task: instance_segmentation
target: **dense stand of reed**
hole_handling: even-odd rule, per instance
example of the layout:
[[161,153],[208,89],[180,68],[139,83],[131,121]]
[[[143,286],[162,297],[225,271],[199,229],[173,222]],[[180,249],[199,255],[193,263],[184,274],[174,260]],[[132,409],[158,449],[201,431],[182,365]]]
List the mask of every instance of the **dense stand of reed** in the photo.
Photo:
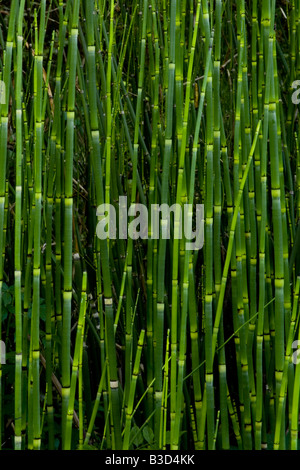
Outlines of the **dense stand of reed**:
[[[299,339],[300,239],[300,149],[299,104],[294,98],[300,73],[300,1],[242,0],[109,0],[41,0],[14,0],[0,2],[0,334],[6,349],[6,363],[0,364],[0,445],[10,449],[221,449],[298,449],[300,369],[296,356]],[[188,220],[198,227],[197,205],[204,205],[204,248],[189,250],[189,233],[183,229]],[[151,206],[171,207],[169,227],[165,218],[159,221],[160,237],[154,236]],[[99,237],[98,224],[104,225],[108,234],[114,234],[114,223],[106,216],[113,206],[117,212],[117,237]],[[143,227],[133,204],[138,202],[148,209],[148,228]],[[179,208],[188,207],[187,218],[181,217]],[[129,236],[122,233],[124,215]]]

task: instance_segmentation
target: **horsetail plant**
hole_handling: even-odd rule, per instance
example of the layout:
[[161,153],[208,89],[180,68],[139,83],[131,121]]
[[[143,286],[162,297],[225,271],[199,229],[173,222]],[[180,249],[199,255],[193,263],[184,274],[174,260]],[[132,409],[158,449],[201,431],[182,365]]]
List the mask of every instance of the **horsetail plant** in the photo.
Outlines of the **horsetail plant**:
[[[168,0],[51,1],[11,0],[0,5],[0,330],[6,356],[0,367],[0,447],[18,449],[184,450],[257,449],[298,449],[299,424],[299,318],[300,176],[298,79],[299,75],[300,6],[297,0],[284,4],[278,1]],[[204,234],[204,245],[196,244]]]

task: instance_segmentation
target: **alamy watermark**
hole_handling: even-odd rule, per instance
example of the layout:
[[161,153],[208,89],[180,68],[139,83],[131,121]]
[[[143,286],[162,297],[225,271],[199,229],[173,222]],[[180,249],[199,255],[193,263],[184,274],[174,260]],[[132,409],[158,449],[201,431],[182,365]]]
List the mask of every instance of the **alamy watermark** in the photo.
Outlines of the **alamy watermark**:
[[292,83],[292,88],[297,90],[292,94],[292,100],[293,104],[298,105],[300,102],[300,96],[299,98],[300,92],[300,80],[297,80]]
[[292,349],[295,350],[292,355],[292,361],[294,365],[296,365],[300,363],[300,342],[299,340],[295,340],[292,344]]
[[6,364],[6,346],[5,344],[1,339],[0,344],[0,363],[2,364]]
[[0,80],[0,104],[5,104],[6,100],[6,87],[4,81]]
[[[131,204],[128,209],[126,196],[119,197],[118,216],[118,231],[117,228],[117,212],[115,207],[111,204],[102,204],[97,209],[98,223],[96,229],[96,233],[99,239],[127,239],[128,237],[134,240],[143,239],[170,239],[172,235],[174,239],[182,239],[184,233],[185,244],[186,251],[199,250],[203,247],[204,241],[204,204],[197,204],[194,215],[192,204],[184,204],[183,207],[179,204],[174,204],[170,206],[166,204],[152,204],[150,207],[150,215],[147,206],[137,203]],[[173,231],[171,223],[171,212],[174,216]]]

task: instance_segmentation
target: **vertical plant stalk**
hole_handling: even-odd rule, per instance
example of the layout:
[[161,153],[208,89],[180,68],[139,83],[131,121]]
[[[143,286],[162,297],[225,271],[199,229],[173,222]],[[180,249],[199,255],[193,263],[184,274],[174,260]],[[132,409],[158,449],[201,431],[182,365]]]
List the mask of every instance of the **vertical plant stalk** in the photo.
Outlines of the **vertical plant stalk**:
[[176,285],[178,284],[179,264],[178,260],[179,248],[179,237],[181,226],[180,214],[177,208],[181,206],[183,192],[185,183],[184,179],[185,159],[187,140],[188,124],[193,70],[197,37],[199,28],[199,21],[201,9],[201,1],[197,1],[197,7],[191,49],[189,53],[185,101],[183,111],[183,125],[182,140],[178,163],[176,202],[177,203],[174,220],[173,262],[172,273],[172,303],[171,344],[171,383],[175,382],[174,374],[173,377],[175,366],[174,362],[178,359],[174,357],[175,349],[174,345],[178,342],[177,335],[177,321],[180,327],[179,344],[178,378],[175,374],[177,387],[171,388],[171,412],[173,411],[172,404],[172,399],[176,408],[175,418],[173,424],[171,414],[171,449],[179,449],[182,402],[182,395],[185,365],[186,345],[187,300],[189,283],[188,273],[189,259],[185,257],[183,272],[182,310],[179,316],[179,323],[178,320],[178,295]]
[[[300,283],[298,277],[295,293],[290,325],[288,333],[285,355],[285,358],[279,398],[278,403],[278,410],[277,414],[275,431],[274,442],[274,450],[280,450],[280,440],[282,424],[282,420],[284,419],[285,413],[284,409],[287,401],[288,388],[289,376],[289,369],[291,358],[295,364],[294,358],[296,353],[292,353],[292,348],[294,344],[294,340],[296,329],[297,316],[299,293]],[[292,404],[292,408],[297,402],[293,398]],[[293,417],[292,414],[293,430],[295,429]],[[293,441],[294,439],[294,430],[291,434],[291,438],[293,434]],[[295,391],[295,387],[293,387],[293,391]],[[296,365],[296,371],[297,369],[297,363]]]
[[[53,214],[54,210],[53,185],[56,154],[55,132],[52,127],[49,142],[49,173],[47,181],[46,204],[46,246],[45,265],[46,287],[46,307],[47,311],[46,316],[46,339],[45,356],[46,362],[47,402],[46,406],[47,412],[48,434],[48,448],[54,450],[54,411],[53,402],[52,383],[53,339],[53,334],[55,330],[55,326],[54,295],[53,296],[54,287],[52,265],[52,252]],[[46,88],[44,99],[44,109],[43,114],[45,117],[45,110],[48,96],[48,92],[49,80],[51,69],[51,65],[54,43],[54,35],[52,41],[49,60],[47,73]],[[53,126],[55,130],[56,122]]]
[[130,389],[129,398],[126,407],[126,417],[124,435],[123,446],[123,450],[129,450],[130,433],[132,420],[132,416],[134,408],[134,401],[136,385],[140,368],[140,364],[143,345],[144,344],[145,330],[141,330],[140,336],[139,337],[136,355],[133,370],[132,379],[130,385]]
[[73,166],[74,144],[75,110],[77,51],[79,11],[80,4],[79,0],[74,0],[73,8],[70,14],[69,49],[68,61],[69,65],[69,78],[67,108],[65,171],[64,202],[64,249],[63,258],[64,274],[63,297],[62,342],[61,354],[62,364],[62,447],[65,448],[65,434],[67,426],[68,406],[70,391],[70,351],[71,317],[72,293],[72,275],[73,223]]
[[[154,365],[155,387],[155,409],[156,409],[154,426],[155,432],[155,440],[157,444],[160,442],[160,436],[162,413],[162,370],[163,358],[165,293],[165,268],[166,246],[166,240],[161,233],[158,243],[157,285],[157,299],[156,316],[154,320]],[[173,123],[173,117],[175,74],[176,46],[176,40],[177,2],[174,0],[170,5],[170,11],[168,69],[168,77],[166,93],[166,102],[165,133],[164,152],[162,166],[161,204],[168,204],[169,200],[169,175],[172,149]],[[174,372],[174,363],[176,355],[175,351],[177,340],[177,326],[174,321],[172,324],[171,333],[173,340],[171,340],[173,349],[171,367]],[[174,389],[176,382],[176,376],[173,375],[173,382],[171,382],[171,435],[172,433],[172,423],[175,409],[174,394]],[[163,221],[160,225],[161,230],[163,230]],[[176,323],[177,321],[177,312],[176,314]]]
[[67,426],[65,438],[65,450],[71,450],[72,427],[74,411],[74,407],[78,372],[79,370],[79,364],[82,363],[82,343],[84,334],[85,324],[85,319],[87,303],[87,274],[84,270],[82,278],[82,284],[80,304],[80,309],[77,328],[76,334],[75,347],[72,367],[72,371],[70,391],[70,396],[68,406]]
[[266,288],[265,283],[266,269],[265,265],[266,249],[266,236],[267,214],[267,147],[269,128],[269,103],[270,91],[272,50],[273,42],[269,40],[269,65],[266,80],[265,101],[264,112],[263,137],[260,166],[261,173],[260,206],[260,212],[261,216],[260,221],[259,248],[259,311],[256,336],[257,340],[256,353],[256,368],[257,372],[256,383],[256,402],[255,449],[261,449],[262,443],[262,428],[263,406],[263,346],[264,324],[264,317]]
[[42,170],[43,148],[43,134],[42,109],[43,99],[42,95],[43,87],[43,48],[45,28],[45,9],[46,3],[44,0],[41,5],[40,18],[40,27],[38,32],[37,15],[35,11],[35,45],[34,68],[34,138],[35,142],[34,151],[34,227],[33,247],[34,251],[33,258],[33,295],[32,306],[31,329],[31,346],[32,368],[31,372],[32,390],[32,398],[33,449],[39,449],[41,444],[40,403],[40,382],[39,378],[40,370],[39,364],[40,360],[39,328],[40,316],[40,308],[41,258],[41,231],[42,219],[41,215],[42,207]]
[[213,100],[212,77],[212,70],[210,69],[208,78],[207,91],[207,101],[208,105],[207,112],[206,145],[206,186],[205,209],[205,302],[204,306],[205,324],[205,346],[206,368],[205,374],[207,418],[207,433],[208,449],[212,450],[213,446],[214,432],[214,401],[213,378],[213,357],[211,349],[212,343],[213,311],[213,297],[214,293],[213,278],[213,267],[214,263],[213,252],[213,235],[214,231],[213,204],[213,176],[214,172],[213,163],[213,150],[214,146],[213,139]]
[[[221,163],[220,159],[221,147],[221,123],[222,115],[220,89],[221,89],[221,78],[220,74],[221,56],[222,20],[222,0],[217,0],[215,10],[215,47],[214,58],[213,81],[214,127],[214,161],[213,163],[215,171],[214,198],[214,260],[215,298],[215,303],[217,303],[222,278],[221,243],[221,218],[222,214]],[[228,415],[227,404],[227,388],[226,365],[225,351],[223,348],[219,355],[220,399],[220,414],[222,441],[222,449],[228,449],[230,445],[229,440]],[[224,335],[223,322],[220,323],[220,343],[222,344],[224,340]]]
[[[297,357],[293,394],[292,412],[291,425],[291,450],[298,450],[298,436],[299,422],[298,418],[299,410],[300,385],[300,363],[298,355],[298,351],[293,353],[293,358]],[[294,302],[293,307],[294,311],[294,315],[299,315],[299,297],[300,281],[300,277],[298,277],[297,280],[295,292],[294,297]],[[300,337],[298,330],[298,341],[297,345],[299,345]]]
[[[142,16],[140,48],[138,78],[138,83],[134,130],[134,137],[132,161],[132,169],[131,204],[135,204],[137,196],[137,184],[138,162],[138,158],[140,150],[139,141],[140,121],[142,109],[143,91],[145,72],[146,46],[147,36],[148,1],[149,0],[145,0],[142,2],[143,8],[141,12]],[[132,374],[132,341],[133,339],[131,334],[132,324],[133,303],[132,290],[132,282],[134,250],[132,237],[129,237],[127,247],[127,278],[126,301],[126,309],[125,328],[126,332],[125,355],[125,380],[127,384],[125,391],[125,402],[129,397],[129,391],[130,378]]]
[[[17,16],[18,4],[17,0],[13,0],[11,6],[6,45],[4,59],[2,79],[4,86],[4,99],[0,106],[1,113],[0,116],[0,149],[1,153],[0,166],[0,297],[2,298],[5,252],[5,246],[6,240],[5,235],[6,231],[5,229],[6,225],[5,218],[7,214],[5,210],[6,200],[6,176],[7,154],[8,124],[8,115],[10,98],[11,76],[12,55],[15,30],[15,25]],[[0,420],[0,443],[2,443],[2,425],[3,421],[2,416],[2,365],[0,364]],[[0,338],[2,341],[2,302],[0,302]]]
[[[152,118],[153,126],[151,145],[150,177],[149,188],[149,203],[150,207],[157,202],[157,171],[159,146],[157,129],[159,124],[159,91],[160,69],[160,52],[157,20],[156,1],[151,1],[152,11],[152,25],[154,45],[154,52],[152,76],[153,104]],[[152,239],[151,233],[152,229],[151,218],[149,217],[148,229],[147,264],[147,318],[146,333],[147,355],[147,386],[152,383],[154,375],[154,358],[153,343],[155,307],[156,304],[154,296],[155,268],[154,248],[158,241]],[[150,387],[147,396],[147,414],[150,415],[153,410],[154,404],[153,387]]]
[[22,276],[21,237],[22,199],[23,140],[22,129],[23,125],[22,120],[22,70],[23,64],[22,49],[23,45],[22,24],[25,0],[21,0],[18,16],[17,39],[17,59],[16,82],[16,198],[15,221],[15,238],[14,243],[15,273],[15,321],[16,343],[15,374],[15,449],[20,450],[22,446],[22,375],[22,323],[21,280]]
[[[271,185],[272,207],[273,228],[274,238],[274,264],[275,278],[274,282],[275,290],[275,368],[276,398],[276,411],[278,408],[278,404],[284,364],[284,345],[285,341],[284,322],[284,287],[285,283],[284,274],[283,241],[283,226],[281,194],[279,152],[278,143],[278,136],[277,105],[275,97],[275,84],[273,74],[271,74],[270,96],[269,119],[270,147],[271,169]],[[284,428],[282,428],[281,438],[284,439]],[[272,60],[272,69],[274,74],[274,63]],[[271,35],[270,40],[275,41]],[[281,445],[284,442],[281,440]]]

